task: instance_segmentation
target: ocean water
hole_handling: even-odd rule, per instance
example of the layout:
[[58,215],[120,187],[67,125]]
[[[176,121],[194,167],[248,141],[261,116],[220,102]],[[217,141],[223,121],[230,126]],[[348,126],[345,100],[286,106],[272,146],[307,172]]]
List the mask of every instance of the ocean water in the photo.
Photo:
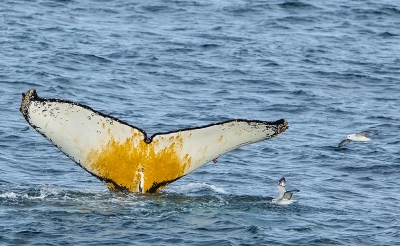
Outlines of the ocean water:
[[[400,3],[396,1],[346,1],[342,0],[322,1],[295,0],[257,1],[102,1],[46,0],[26,1],[6,0],[0,2],[0,154],[0,245],[313,245],[396,245],[400,243],[399,203],[400,145]],[[236,118],[267,120],[287,119],[290,128],[279,137],[240,148],[221,156],[217,164],[210,163],[170,185],[159,194],[125,195],[110,193],[103,184],[78,166],[29,126],[19,111],[21,93],[35,88],[41,97],[66,99],[81,103],[146,130],[150,134],[213,123]],[[294,198],[299,202],[289,206],[270,205],[270,200],[277,195],[276,183],[284,175],[288,188],[299,189]],[[371,131],[372,141],[367,143],[351,143],[340,149],[336,146],[347,135],[365,130]]]

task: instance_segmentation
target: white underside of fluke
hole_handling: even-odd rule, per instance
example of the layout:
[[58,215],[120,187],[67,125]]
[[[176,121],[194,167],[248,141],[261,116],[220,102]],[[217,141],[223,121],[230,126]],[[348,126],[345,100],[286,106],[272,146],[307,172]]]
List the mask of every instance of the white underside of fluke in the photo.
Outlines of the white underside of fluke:
[[194,128],[187,129],[166,133],[156,133],[148,139],[144,131],[112,117],[104,115],[88,107],[71,102],[53,99],[40,99],[34,90],[30,90],[23,98],[21,105],[21,111],[26,119],[33,127],[73,160],[85,169],[105,182],[110,189],[121,190],[121,189],[133,192],[157,192],[171,182],[185,175],[227,152],[242,146],[277,136],[288,128],[287,122],[283,120],[272,122],[240,120],[235,120]]

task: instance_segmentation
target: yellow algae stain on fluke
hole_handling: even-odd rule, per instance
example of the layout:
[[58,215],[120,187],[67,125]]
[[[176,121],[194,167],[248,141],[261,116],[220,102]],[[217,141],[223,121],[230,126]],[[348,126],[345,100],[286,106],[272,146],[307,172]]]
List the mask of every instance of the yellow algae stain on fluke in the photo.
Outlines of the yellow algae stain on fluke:
[[[113,183],[106,183],[110,189],[115,189],[114,182],[132,192],[157,192],[171,182],[183,176],[186,166],[190,160],[187,156],[181,160],[178,154],[181,149],[173,141],[170,146],[160,149],[156,141],[147,144],[143,140],[137,141],[137,134],[123,142],[118,142],[113,138],[104,146],[98,150],[94,150],[90,151],[87,160],[91,165],[93,171],[98,175],[106,180],[112,180]],[[142,175],[144,176],[144,183],[141,185]]]

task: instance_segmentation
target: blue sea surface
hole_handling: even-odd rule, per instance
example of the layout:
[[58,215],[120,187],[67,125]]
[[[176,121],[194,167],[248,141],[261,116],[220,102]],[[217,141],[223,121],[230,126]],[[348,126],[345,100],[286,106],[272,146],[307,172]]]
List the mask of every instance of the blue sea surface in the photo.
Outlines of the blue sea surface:
[[[273,0],[198,1],[46,0],[25,1],[5,0],[0,2],[0,236],[0,245],[396,245],[400,244],[400,138],[400,1],[345,1]],[[111,194],[102,183],[77,165],[33,129],[19,111],[22,94],[33,88],[44,98],[58,98],[75,101],[144,129],[149,135],[238,118],[273,121],[283,118],[289,122],[289,129],[277,138],[242,147],[220,157],[217,164],[210,163],[175,182],[158,194]],[[301,190],[292,197],[299,202],[288,206],[270,204],[271,199],[277,196],[276,183],[284,175],[288,188]],[[371,130],[371,143],[350,143],[341,149],[336,147],[348,134]]]

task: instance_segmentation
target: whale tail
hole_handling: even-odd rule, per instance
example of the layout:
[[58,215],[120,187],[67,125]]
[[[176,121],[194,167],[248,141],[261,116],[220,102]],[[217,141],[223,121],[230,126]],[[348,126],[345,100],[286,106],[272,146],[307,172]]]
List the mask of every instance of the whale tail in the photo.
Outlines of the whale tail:
[[236,119],[203,126],[162,133],[156,133],[149,137],[143,130],[111,116],[106,115],[79,103],[58,99],[44,99],[39,97],[33,88],[23,95],[20,110],[27,122],[38,132],[84,169],[102,181],[112,190],[128,192],[157,192],[172,182],[226,153],[239,147],[275,137],[284,132],[288,127],[287,121],[283,119],[271,122],[265,121]]

